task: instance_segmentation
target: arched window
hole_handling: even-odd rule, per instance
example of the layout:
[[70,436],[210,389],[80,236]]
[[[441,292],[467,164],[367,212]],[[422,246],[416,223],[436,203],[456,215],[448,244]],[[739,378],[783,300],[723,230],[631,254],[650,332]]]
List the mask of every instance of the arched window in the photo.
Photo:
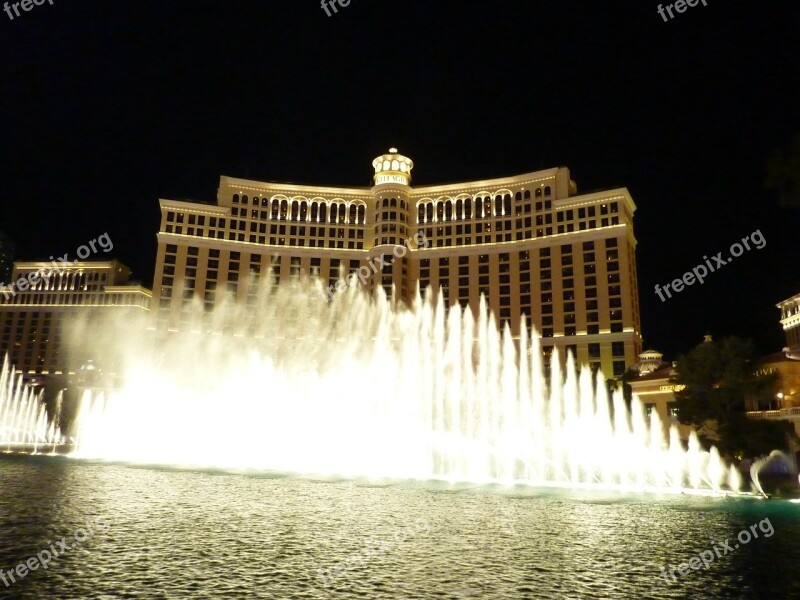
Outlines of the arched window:
[[502,198],[499,194],[495,197],[494,214],[496,216],[498,216],[502,214],[502,210],[503,206],[502,202]]
[[460,219],[462,218],[463,210],[463,202],[460,198],[456,201],[455,212],[455,217],[456,219]]
[[308,212],[308,204],[305,200],[300,203],[300,220],[304,222],[307,220]]
[[346,207],[344,204],[340,204],[339,207],[338,223],[343,223],[345,222],[346,212]]
[[531,194],[529,189],[528,191],[527,188],[524,192],[524,199],[529,199],[531,198]]
[[517,201],[521,201],[522,199],[522,192],[518,191],[515,195],[515,200]]
[[417,218],[418,223],[423,223],[425,219],[424,220],[425,214],[425,205],[420,204],[418,207],[418,220]]
[[324,223],[327,221],[327,205],[323,203],[320,203],[319,210],[319,222]]
[[426,222],[429,222],[427,223],[433,222],[434,208],[433,203],[428,203],[425,205],[426,215]]
[[291,220],[296,221],[298,220],[299,210],[299,203],[295,201],[294,200],[291,204]]
[[318,218],[319,210],[319,203],[317,202],[312,202],[311,207],[311,211],[310,218],[312,222],[317,222]]
[[391,198],[390,201],[390,207],[396,207],[397,205],[397,199],[395,198]]
[[239,203],[239,196],[238,194],[234,194],[233,197],[233,203]]
[[541,188],[537,188],[535,192],[535,197],[537,198],[541,198],[542,196],[542,190]]
[[401,199],[400,202],[400,206],[403,210],[404,209],[406,208],[406,204],[405,200]]
[[288,209],[288,201],[286,200],[282,200],[280,206],[280,219],[285,220],[287,219]]
[[337,221],[339,208],[338,203],[332,203],[330,207],[330,222],[334,223]]
[[547,196],[551,195],[551,186],[545,186],[544,191],[544,195]]
[[443,221],[444,211],[444,203],[442,202],[437,202],[436,207],[437,221],[439,222]]
[[480,198],[476,198],[475,203],[475,217],[479,219],[482,218],[483,214],[483,206],[482,199]]
[[271,218],[274,219],[279,219],[280,203],[278,200],[274,200],[273,202],[272,200],[271,214]]
[[354,203],[350,205],[349,214],[349,223],[354,224],[357,222],[357,207]]
[[358,208],[358,221],[357,219],[358,224],[364,225],[365,223],[365,206],[363,205],[359,205]]
[[472,217],[472,199],[467,197],[464,201],[464,218],[467,219],[471,219]]
[[248,202],[248,196],[246,195],[242,195],[241,198],[241,203],[243,204],[247,204]]
[[512,198],[510,194],[506,194],[504,197],[504,215],[511,215],[512,213]]
[[453,216],[453,205],[451,201],[446,201],[445,204],[445,212],[446,220],[452,220]]

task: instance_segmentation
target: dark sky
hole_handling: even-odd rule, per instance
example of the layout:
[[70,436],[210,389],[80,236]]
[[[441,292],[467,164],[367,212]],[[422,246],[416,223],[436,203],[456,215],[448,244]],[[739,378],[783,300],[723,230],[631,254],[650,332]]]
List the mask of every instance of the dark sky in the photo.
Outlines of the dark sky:
[[[774,303],[799,292],[800,209],[784,209],[763,187],[765,159],[773,148],[786,145],[800,128],[797,30],[800,5],[795,1],[709,0],[664,23],[652,0],[523,1],[357,0],[328,18],[317,0],[161,0],[54,0],[11,20],[0,11],[0,160],[0,227],[18,242],[18,258],[31,259],[67,252],[107,231],[115,244],[113,255],[132,267],[136,277],[151,285],[161,198],[215,199],[219,175],[313,184],[370,185],[371,159],[393,145],[414,159],[417,185],[512,175],[565,164],[583,191],[627,185],[639,207],[635,217],[644,343],[672,357],[691,348],[708,330],[718,337],[730,334],[753,338],[762,354],[779,350],[784,342]],[[768,243],[763,250],[748,252],[663,304],[654,293],[655,283],[665,284],[758,228]]]

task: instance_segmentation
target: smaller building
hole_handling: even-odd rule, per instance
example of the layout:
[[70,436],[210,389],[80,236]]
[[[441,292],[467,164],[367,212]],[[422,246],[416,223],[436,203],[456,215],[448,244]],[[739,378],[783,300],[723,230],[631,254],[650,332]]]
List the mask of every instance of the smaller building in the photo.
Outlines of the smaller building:
[[69,317],[105,313],[110,310],[139,312],[150,310],[151,291],[129,280],[131,270],[119,261],[97,261],[55,265],[50,262],[15,262],[11,280],[0,289],[0,357],[8,354],[11,364],[29,379],[39,376],[65,376],[79,371],[81,364],[70,364],[65,351],[64,328]]
[[627,381],[631,388],[634,395],[638,396],[644,406],[647,417],[655,410],[663,423],[666,435],[672,425],[677,425],[681,438],[687,438],[692,428],[679,422],[674,393],[684,387],[670,382],[676,374],[674,363],[665,362],[661,353],[654,350],[649,350],[639,354],[639,361],[632,366],[629,372],[633,374]]
[[[759,374],[776,374],[778,378],[777,390],[775,396],[767,403],[760,405],[750,404],[747,408],[747,417],[754,419],[780,420],[793,421],[796,434],[800,437],[800,356],[795,355],[788,347],[779,352],[765,357],[759,362]],[[793,448],[794,452],[799,448]]]
[[781,313],[780,323],[785,333],[787,344],[796,354],[800,354],[800,293],[788,299],[780,302],[776,305]]

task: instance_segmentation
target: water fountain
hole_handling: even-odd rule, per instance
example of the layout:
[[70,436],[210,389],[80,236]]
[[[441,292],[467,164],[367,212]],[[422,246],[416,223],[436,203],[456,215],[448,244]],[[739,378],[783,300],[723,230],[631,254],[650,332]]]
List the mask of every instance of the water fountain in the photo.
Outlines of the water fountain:
[[694,435],[685,449],[674,426],[667,435],[655,412],[648,419],[637,397],[628,408],[620,391],[609,397],[602,379],[595,379],[588,368],[577,370],[570,355],[564,363],[554,354],[549,377],[545,376],[539,337],[523,329],[518,342],[507,331],[500,332],[483,301],[476,316],[455,306],[446,312],[440,295],[429,294],[409,308],[397,307],[379,291],[373,297],[351,285],[326,304],[318,281],[300,281],[273,289],[266,283],[244,303],[222,302],[211,312],[197,305],[178,332],[157,338],[121,332],[119,323],[102,329],[112,332],[108,344],[124,335],[124,387],[111,393],[85,393],[76,422],[77,457],[140,463],[259,470],[330,476],[453,481],[640,490],[721,492],[740,489],[741,479],[734,468],[726,467],[715,448],[705,453]]
[[55,452],[57,446],[63,442],[61,433],[53,421],[49,419],[42,399],[42,393],[35,393],[32,388],[24,383],[21,375],[17,374],[6,356],[0,374],[0,450],[5,452],[20,451],[36,453],[47,451]]

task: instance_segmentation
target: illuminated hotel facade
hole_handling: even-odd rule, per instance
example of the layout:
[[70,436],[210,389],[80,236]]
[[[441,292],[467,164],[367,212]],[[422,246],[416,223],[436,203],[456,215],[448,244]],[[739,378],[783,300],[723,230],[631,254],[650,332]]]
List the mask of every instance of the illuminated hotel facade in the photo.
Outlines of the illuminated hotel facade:
[[[252,273],[269,273],[278,284],[303,274],[317,274],[327,286],[368,264],[385,264],[365,285],[370,288],[381,285],[391,298],[408,302],[419,287],[441,289],[446,305],[477,308],[482,294],[501,326],[508,323],[514,336],[519,336],[521,318],[541,333],[546,354],[555,346],[573,351],[578,361],[602,370],[606,377],[620,376],[641,352],[641,340],[633,217],[636,205],[625,187],[580,195],[567,167],[561,167],[508,177],[444,185],[411,187],[412,160],[393,149],[373,161],[373,187],[330,187],[261,182],[221,176],[216,205],[174,200],[160,200],[161,216],[153,291],[156,326],[159,330],[181,329],[190,323],[188,306],[197,297],[211,308],[223,291],[236,294],[237,301],[246,301]],[[419,247],[408,239],[425,240]]]

